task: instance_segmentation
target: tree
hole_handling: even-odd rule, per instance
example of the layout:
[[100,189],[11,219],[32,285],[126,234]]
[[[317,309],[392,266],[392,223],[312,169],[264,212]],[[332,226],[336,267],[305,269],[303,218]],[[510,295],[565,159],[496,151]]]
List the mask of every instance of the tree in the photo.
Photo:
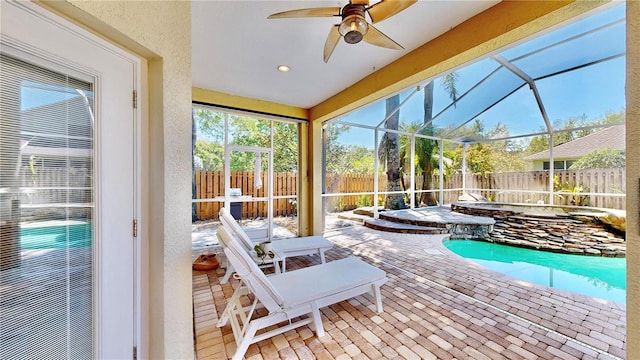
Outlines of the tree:
[[193,120],[194,122],[192,129],[196,131],[193,127],[196,127],[207,141],[220,143],[224,143],[224,134],[225,134],[223,113],[213,111],[204,109],[193,109]]
[[[262,119],[257,119],[252,117],[229,114],[229,144],[265,148],[271,148],[271,121]],[[253,171],[255,168],[255,163],[256,153],[245,151],[233,151],[230,155],[230,166],[232,171]],[[266,170],[267,161],[263,161],[265,168],[262,170]],[[280,146],[278,145],[274,143],[274,147]]]
[[453,102],[455,108],[459,93],[456,86],[459,75],[455,72],[451,72],[444,76],[442,85],[447,93],[448,93],[450,98]]
[[[397,132],[392,132],[386,131],[382,137],[378,154],[380,161],[385,163],[387,178],[387,191],[402,191],[402,180],[400,174],[400,150],[399,137]],[[398,93],[386,99],[385,128],[391,130],[399,130],[399,111],[398,109],[400,102]],[[406,207],[403,194],[387,194],[385,198],[385,207],[389,209],[401,209]]]
[[[524,171],[526,166],[522,158],[523,146],[520,142],[512,140],[489,140],[496,139],[508,138],[510,134],[507,126],[499,122],[491,129],[485,132],[485,125],[481,119],[475,119],[474,122],[457,130],[456,134],[464,138],[474,139],[481,142],[468,145],[466,157],[467,170],[474,174],[479,174],[484,175],[495,172]],[[453,166],[457,169],[462,169],[463,145],[458,145],[453,152]]]
[[[557,146],[570,141],[580,138],[598,131],[597,126],[624,123],[626,111],[624,109],[618,112],[608,112],[603,118],[596,120],[588,121],[585,115],[569,118],[563,121],[558,120],[554,121],[553,127],[554,131],[553,138],[553,145]],[[525,156],[548,150],[550,146],[549,135],[541,135],[532,138],[524,153]],[[541,127],[540,132],[547,132],[546,127]],[[587,129],[573,130],[573,129],[587,126]]]
[[324,155],[325,171],[328,173],[343,173],[344,169],[342,160],[349,151],[348,146],[339,143],[338,139],[341,134],[348,131],[351,128],[347,125],[329,123],[323,130],[324,144]]
[[626,111],[627,110],[623,109],[618,112],[610,112],[606,113],[604,118],[600,121],[602,125],[607,125],[624,123],[626,120]]
[[374,162],[374,158],[373,151],[363,146],[338,144],[334,144],[329,151],[327,149],[327,159],[325,167],[327,173],[348,174],[373,174]]
[[[419,166],[422,171],[423,179],[423,185],[421,190],[433,190],[433,179],[434,169],[438,166],[435,162],[437,161],[434,153],[440,143],[434,140],[425,138],[416,138],[416,153],[418,157]],[[425,85],[423,92],[424,94],[423,106],[424,112],[422,135],[435,136],[435,128],[433,124],[433,105],[434,83],[435,82],[431,81]],[[444,76],[442,85],[453,102],[454,107],[456,106],[458,95],[456,84],[458,77],[457,73],[453,72]],[[433,193],[429,192],[421,192],[419,204],[430,206],[438,204]]]
[[274,172],[298,172],[298,159],[299,155],[298,142],[298,125],[293,123],[274,122]]
[[[192,164],[192,199],[196,199],[196,195],[197,189],[196,185],[195,170],[196,166],[195,165],[196,147],[197,131],[195,115],[195,111],[192,111],[192,158],[191,156]],[[196,203],[192,203],[192,222],[198,220],[196,208]]]
[[[420,205],[437,205],[438,203],[433,193],[425,191],[433,189],[433,174],[437,164],[438,158],[433,155],[438,146],[438,142],[432,139],[420,137],[416,137],[415,144],[418,171],[423,175],[422,190],[418,200]],[[385,132],[381,142],[378,155],[380,159],[385,159],[387,165],[388,191],[400,191],[402,187],[401,169],[405,167],[405,162],[407,151],[406,145],[401,153],[397,133],[393,132]],[[433,103],[434,83],[431,81],[425,85],[423,92],[424,96],[423,107],[424,111],[423,128],[420,132],[421,135],[435,136],[435,129],[432,122],[433,116]],[[399,94],[386,99],[386,116],[387,120],[385,124],[386,129],[398,130],[399,110],[391,114],[399,105]],[[458,94],[455,84],[458,77],[457,73],[451,73],[443,77],[443,86],[455,104]],[[402,203],[394,198],[394,206],[405,206],[403,197]],[[391,208],[387,202],[387,207]]]
[[487,144],[491,150],[489,157],[493,168],[493,172],[498,173],[521,171],[526,171],[527,166],[522,156],[523,150],[517,143],[506,140],[502,140],[500,141],[494,141]]
[[[219,171],[223,170],[224,153],[224,119],[222,113],[204,109],[193,109],[192,114],[192,155],[194,163],[192,167],[195,171],[195,156],[202,160],[204,170],[213,171]],[[195,195],[195,177],[193,183]]]
[[[298,129],[296,124],[275,121],[273,125],[273,166],[274,172],[295,172],[298,168]],[[232,134],[233,144],[269,148],[271,148],[271,121],[252,118],[242,118],[232,119]],[[238,170],[249,171],[253,169],[255,165],[255,154],[246,152],[242,153],[231,154],[232,168]],[[268,165],[264,161],[263,166]]]
[[[515,171],[523,171],[526,167],[524,160],[522,158],[522,152],[523,150],[521,144],[513,140],[495,140],[487,143],[491,150],[489,158],[493,168],[493,172],[501,173]],[[488,139],[504,139],[509,137],[510,135],[508,128],[505,124],[498,122],[493,129],[489,130],[485,136]]]
[[[406,192],[407,188],[406,179],[405,175],[409,174],[413,171],[419,173],[420,169],[418,166],[418,157],[414,155],[415,165],[413,169],[410,168],[411,160],[411,147],[412,145],[409,137],[400,137],[400,172],[402,192]],[[420,127],[420,124],[416,123],[407,124],[402,122],[399,126],[401,131],[405,133],[416,133]],[[405,203],[410,201],[410,199],[405,199]],[[420,200],[417,196],[415,200]]]
[[216,143],[208,142],[204,140],[196,140],[195,147],[195,153],[194,155],[202,159],[203,170],[212,171],[220,171],[224,170],[224,145]]
[[549,135],[541,135],[533,137],[525,149],[524,154],[526,156],[538,153],[549,149],[550,145],[549,140]]
[[593,151],[574,162],[570,168],[570,170],[585,169],[612,168],[621,168],[626,166],[626,155],[625,151],[617,150],[608,149],[597,150]]
[[[492,160],[492,148],[485,143],[475,143],[477,144],[472,144],[467,147],[466,156],[466,166],[468,171],[473,174],[486,175],[495,171],[495,164]],[[455,151],[454,165],[461,168],[463,147],[461,144]]]
[[[435,143],[437,148],[438,143],[433,140],[417,137],[415,140],[415,150],[414,157],[415,165],[414,169],[410,169],[411,159],[411,146],[410,137],[400,137],[400,155],[401,177],[404,179],[403,184],[403,191],[408,190],[407,177],[413,170],[418,177],[424,174],[425,161],[428,158],[423,155],[428,151],[424,150],[425,146]],[[443,150],[444,159],[444,169],[439,169],[439,154],[435,153],[435,149],[429,157],[433,171],[432,175],[437,175],[442,170],[445,176],[449,176],[454,173],[453,162],[455,155],[455,146],[445,146]],[[421,123],[401,123],[400,128],[402,132],[411,134],[418,133],[418,129],[422,127]],[[422,198],[426,197],[421,193],[415,195],[416,204],[420,204]],[[441,131],[434,130],[438,137]],[[420,188],[424,189],[424,182],[422,182]],[[404,201],[409,202],[408,198]]]
[[374,155],[372,150],[364,146],[350,145],[347,146],[345,155],[341,161],[343,169],[342,173],[357,174],[373,174],[374,164]]
[[[274,136],[273,143],[273,153],[274,159],[273,167],[275,172],[296,172],[298,165],[298,128],[296,124],[260,119],[252,117],[233,114],[228,114],[229,130],[229,142],[232,144],[258,147],[271,148],[271,129],[272,123]],[[222,170],[224,158],[225,114],[205,109],[194,109],[194,134],[199,131],[199,139],[194,139],[194,154],[202,159],[205,170]],[[254,169],[255,163],[255,154],[251,152],[232,152],[230,155],[232,171],[250,171]],[[268,164],[263,161],[264,167]]]

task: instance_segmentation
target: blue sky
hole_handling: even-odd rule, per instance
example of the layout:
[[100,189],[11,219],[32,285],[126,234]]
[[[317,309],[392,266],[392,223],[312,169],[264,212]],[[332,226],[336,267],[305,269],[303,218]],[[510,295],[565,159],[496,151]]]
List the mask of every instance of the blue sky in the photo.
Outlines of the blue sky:
[[[510,61],[534,79],[542,100],[550,121],[564,121],[573,117],[584,117],[588,120],[600,119],[608,113],[621,111],[625,106],[624,88],[625,82],[625,56],[618,56],[625,53],[624,5],[619,5],[503,51],[499,55]],[[522,135],[540,131],[545,125],[533,93],[520,77],[503,68],[492,75],[459,101],[457,105],[438,115],[443,108],[452,102],[442,84],[442,78],[435,79],[434,96],[434,113],[436,126],[443,127],[452,124],[459,125],[466,120],[477,118],[482,120],[487,130],[499,123],[507,124],[510,135]],[[494,59],[487,58],[476,61],[456,70],[457,77],[456,86],[461,96],[500,66]],[[344,116],[341,120],[372,126],[378,125],[385,117],[385,101],[383,100]],[[423,123],[423,92],[413,95],[400,110],[401,123]],[[343,143],[373,147],[373,131],[353,128],[338,139]],[[554,76],[542,78],[549,74],[596,62],[605,58],[609,60]],[[519,87],[520,89],[488,110],[483,110]],[[412,92],[413,88],[399,93],[401,102]],[[556,45],[566,39],[572,40]]]
[[[21,88],[20,109],[23,111],[31,108],[68,100],[81,95],[73,88],[34,82],[32,81],[22,81]],[[82,89],[83,92],[90,97],[94,96],[92,92]]]
[[[460,125],[466,120],[478,118],[482,120],[486,130],[493,129],[497,123],[507,124],[510,135],[521,135],[540,131],[545,124],[532,92],[522,79],[504,69],[492,74],[500,66],[494,59],[484,58],[456,70],[457,77],[456,84],[459,94],[463,95],[484,78],[489,79],[461,99],[457,105],[438,115],[452,101],[442,85],[442,78],[435,78],[434,97],[434,113],[436,126]],[[624,5],[618,5],[596,14],[503,51],[499,55],[511,61],[530,76],[536,78],[597,60],[624,53],[625,47]],[[625,57],[621,56],[594,65],[536,81],[545,109],[551,122],[584,116],[588,120],[600,119],[606,114],[624,109]],[[73,88],[50,85],[24,80],[21,91],[21,110],[50,103],[66,100],[79,95]],[[351,113],[341,119],[345,121],[375,126],[385,118],[385,101],[383,100]],[[421,90],[412,96],[400,110],[401,123],[423,123],[423,94]],[[373,131],[354,128],[342,135],[340,141],[347,144],[362,145],[373,149]],[[412,87],[400,92],[400,102],[404,101],[416,88]],[[513,91],[515,92],[486,111],[487,107]],[[552,46],[565,39],[573,39],[558,46]],[[576,36],[591,30],[588,36]]]

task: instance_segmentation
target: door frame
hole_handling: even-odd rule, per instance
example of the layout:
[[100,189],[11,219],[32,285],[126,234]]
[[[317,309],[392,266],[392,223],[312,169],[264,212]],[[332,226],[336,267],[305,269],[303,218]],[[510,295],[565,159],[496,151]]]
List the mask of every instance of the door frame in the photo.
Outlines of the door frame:
[[[132,101],[138,104],[132,109],[134,118],[133,135],[133,170],[134,216],[136,220],[136,233],[133,258],[134,263],[133,272],[133,327],[133,344],[137,351],[131,357],[148,358],[149,311],[148,306],[149,291],[148,286],[148,260],[147,203],[148,199],[142,188],[142,184],[148,182],[148,166],[144,160],[149,155],[144,149],[149,140],[141,135],[148,133],[148,112],[146,98],[147,89],[144,85],[147,78],[147,63],[144,58],[117,46],[84,28],[77,25],[38,4],[28,1],[2,1],[3,10],[22,11],[54,25],[71,35],[118,56],[131,64],[134,76],[132,80],[133,88]],[[74,63],[48,50],[27,44],[4,33],[4,25],[0,35],[0,42],[3,46],[3,52],[15,55],[39,65],[67,73],[82,79],[95,72],[80,63]],[[98,324],[94,324],[94,356],[101,357],[102,351],[101,336]],[[100,284],[102,273],[107,268],[101,263],[95,270],[93,277]],[[100,311],[100,296],[94,296],[94,310]],[[106,151],[108,145],[102,147],[101,151]],[[97,152],[96,157],[101,155]]]

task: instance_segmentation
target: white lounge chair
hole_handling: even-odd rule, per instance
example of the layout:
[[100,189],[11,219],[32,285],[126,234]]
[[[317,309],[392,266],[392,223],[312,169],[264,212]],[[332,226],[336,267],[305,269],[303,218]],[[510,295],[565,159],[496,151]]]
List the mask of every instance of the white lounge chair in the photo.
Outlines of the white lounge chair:
[[[333,243],[322,236],[308,236],[274,240],[270,243],[270,249],[277,255],[274,259],[276,269],[276,273],[282,272],[286,272],[286,258],[296,256],[318,254],[322,263],[326,263],[325,256],[325,251],[333,248]],[[219,217],[224,227],[238,238],[246,251],[251,252],[254,246],[259,242],[254,242],[239,225],[236,220],[224,206],[219,212]],[[227,270],[221,282],[222,285],[227,282],[234,269],[228,263]],[[282,265],[277,265],[279,261]]]
[[[377,312],[383,312],[380,288],[387,280],[385,272],[355,257],[350,257],[318,265],[269,276],[265,275],[240,244],[238,239],[223,227],[218,229],[218,236],[224,247],[224,252],[236,271],[242,282],[228,302],[218,324],[220,328],[230,321],[237,346],[233,360],[241,360],[249,345],[310,323],[319,337],[325,335],[319,309],[326,306],[366,293],[373,294]],[[255,297],[251,306],[243,307],[239,298],[251,292]],[[265,316],[254,318],[257,305],[264,306],[269,313]],[[258,331],[289,321],[286,325],[271,329],[256,335]]]

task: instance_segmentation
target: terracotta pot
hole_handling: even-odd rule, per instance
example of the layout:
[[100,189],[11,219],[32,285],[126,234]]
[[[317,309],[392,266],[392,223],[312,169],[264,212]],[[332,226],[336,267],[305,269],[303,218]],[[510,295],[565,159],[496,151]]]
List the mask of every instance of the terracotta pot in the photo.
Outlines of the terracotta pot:
[[192,266],[193,270],[204,271],[213,270],[219,268],[219,262],[215,254],[211,255],[207,255],[203,254],[198,257],[194,262]]

